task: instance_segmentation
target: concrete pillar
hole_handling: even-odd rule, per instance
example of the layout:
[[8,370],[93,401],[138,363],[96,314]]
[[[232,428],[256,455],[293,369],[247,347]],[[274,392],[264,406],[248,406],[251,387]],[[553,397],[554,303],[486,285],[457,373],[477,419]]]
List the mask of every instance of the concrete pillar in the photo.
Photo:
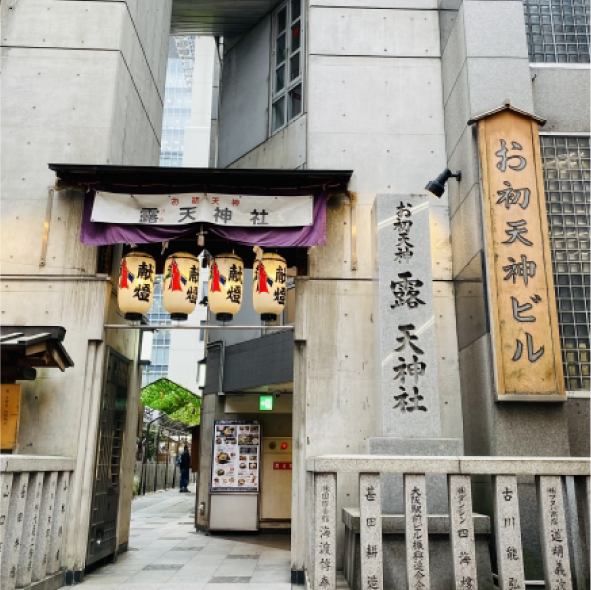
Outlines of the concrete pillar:
[[[465,447],[466,454],[517,455],[524,453],[553,456],[569,454],[567,422],[563,407],[550,404],[512,404],[508,406],[494,402],[490,338],[484,298],[482,253],[484,248],[480,183],[480,168],[476,130],[466,124],[470,118],[499,106],[508,98],[515,107],[531,113],[534,108],[522,3],[502,0],[487,2],[464,0],[455,14],[456,18],[444,43],[442,57],[443,89],[446,123],[446,141],[449,169],[462,170],[462,181],[448,183],[451,219],[453,276],[456,289],[456,306],[463,402]],[[553,438],[542,435],[549,428],[557,434]]]
[[192,82],[192,98],[191,117],[185,130],[185,145],[183,161],[183,167],[210,167],[210,147],[212,112],[212,88],[214,77],[214,63],[217,50],[215,39],[211,37],[195,37],[195,59]]
[[[500,106],[508,99],[514,107],[535,114],[522,2],[502,0],[440,0],[441,20],[443,93],[446,149],[449,169],[462,171],[462,181],[448,183],[451,231],[453,280],[455,289],[465,455],[542,456],[566,456],[570,454],[567,417],[564,404],[542,403],[495,403],[491,341],[485,292],[483,249],[484,245],[480,167],[476,129],[466,123],[469,119]],[[535,508],[535,486],[532,478],[519,478],[520,501],[523,508],[522,529],[526,580],[542,578],[537,516]],[[489,477],[473,478],[474,510],[492,516],[493,508]]]
[[[66,523],[65,567],[70,573],[67,581],[80,580],[85,563],[91,495],[96,453],[96,435],[106,342],[132,360],[137,356],[137,334],[104,334],[103,325],[110,313],[113,321],[119,321],[109,276],[97,275],[97,249],[79,243],[83,198],[80,190],[47,191],[55,182],[54,173],[47,168],[48,163],[153,165],[158,163],[166,62],[172,0],[62,2],[58,0],[10,0],[1,4],[2,36],[2,221],[3,325],[61,325],[67,329],[64,344],[75,363],[64,374],[55,369],[38,371],[38,380],[24,384],[18,454],[69,456],[76,461],[70,489],[71,501]],[[124,453],[133,452],[134,438],[128,437]],[[136,388],[129,398],[137,400],[137,383],[129,385]],[[44,240],[44,225],[49,227],[48,239]]]

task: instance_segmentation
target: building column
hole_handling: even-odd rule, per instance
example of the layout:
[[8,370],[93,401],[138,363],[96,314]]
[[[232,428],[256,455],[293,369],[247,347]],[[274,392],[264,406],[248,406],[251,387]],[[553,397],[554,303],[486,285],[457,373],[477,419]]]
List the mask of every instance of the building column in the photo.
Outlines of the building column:
[[[470,119],[503,105],[508,100],[512,106],[529,113],[535,113],[522,2],[505,0],[477,0],[451,1],[441,0],[441,15],[443,91],[448,168],[462,171],[461,183],[448,183],[452,238],[452,260],[455,289],[464,433],[464,450],[466,455],[503,456],[569,456],[568,424],[564,403],[517,402],[497,403],[495,399],[494,373],[484,257],[485,239],[482,202],[481,173],[476,126],[467,125]],[[520,481],[520,499],[525,512],[523,536],[526,579],[542,579],[541,564],[534,556],[540,553],[534,481],[526,478]],[[489,496],[490,482],[485,478],[473,478],[474,510],[492,515],[492,500]]]
[[69,583],[81,578],[85,563],[96,455],[96,441],[107,343],[132,360],[137,354],[137,337],[117,337],[102,330],[109,312],[117,317],[113,286],[98,265],[97,248],[79,243],[84,196],[75,190],[48,191],[56,181],[47,163],[152,165],[158,162],[165,72],[172,0],[145,0],[140,6],[130,2],[62,2],[58,0],[22,0],[2,3],[2,165],[5,173],[2,178],[2,230],[3,274],[12,276],[3,279],[3,325],[63,326],[66,330],[65,345],[75,364],[64,373],[43,374],[23,387],[19,454],[67,456],[75,460],[66,530],[64,568],[70,572]]

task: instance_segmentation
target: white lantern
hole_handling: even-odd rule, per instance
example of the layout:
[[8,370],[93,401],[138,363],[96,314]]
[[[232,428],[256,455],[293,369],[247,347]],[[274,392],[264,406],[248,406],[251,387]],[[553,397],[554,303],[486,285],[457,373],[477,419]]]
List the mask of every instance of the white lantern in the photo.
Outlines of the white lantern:
[[243,289],[243,272],[244,266],[242,260],[237,256],[233,254],[222,254],[211,259],[208,295],[208,301],[210,310],[216,314],[217,321],[230,321],[234,315],[240,310],[242,301]]
[[264,253],[261,259],[256,260],[254,267],[252,292],[253,296],[253,303],[255,311],[260,314],[263,321],[275,321],[278,315],[284,311],[287,293],[287,271],[286,262],[284,258],[276,254],[270,253]]
[[155,261],[153,257],[143,252],[133,251],[121,259],[118,294],[118,305],[126,320],[135,321],[140,321],[143,315],[149,311],[152,302],[155,271]]
[[195,310],[198,296],[200,263],[197,257],[189,253],[181,252],[168,257],[165,263],[165,270],[163,300],[166,311],[170,313],[172,320],[181,321],[187,320],[189,314]]

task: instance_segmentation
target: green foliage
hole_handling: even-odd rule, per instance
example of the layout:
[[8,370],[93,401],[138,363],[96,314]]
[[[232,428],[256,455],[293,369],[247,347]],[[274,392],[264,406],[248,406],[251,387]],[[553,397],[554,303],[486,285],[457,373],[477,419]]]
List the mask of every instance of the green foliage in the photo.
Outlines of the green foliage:
[[168,416],[175,421],[181,422],[190,426],[196,426],[200,424],[200,407],[198,407],[187,404]]
[[200,424],[200,418],[201,398],[193,394],[189,391],[166,378],[163,378],[143,388],[141,395],[141,402],[146,406],[152,409],[161,411],[173,420],[182,422],[188,425],[193,426]]

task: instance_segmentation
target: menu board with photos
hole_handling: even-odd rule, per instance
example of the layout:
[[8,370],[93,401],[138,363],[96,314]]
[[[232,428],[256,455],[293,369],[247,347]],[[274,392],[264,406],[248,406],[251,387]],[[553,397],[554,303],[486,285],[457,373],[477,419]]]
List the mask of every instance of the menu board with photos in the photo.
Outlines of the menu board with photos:
[[259,492],[261,427],[260,423],[256,421],[214,420],[212,473],[211,492]]

